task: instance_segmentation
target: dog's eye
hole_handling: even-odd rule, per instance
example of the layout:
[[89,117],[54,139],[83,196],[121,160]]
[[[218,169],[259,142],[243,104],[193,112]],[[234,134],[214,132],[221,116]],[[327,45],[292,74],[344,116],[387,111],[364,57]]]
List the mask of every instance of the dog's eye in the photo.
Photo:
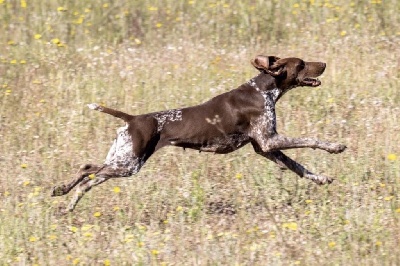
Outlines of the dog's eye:
[[305,64],[306,63],[302,62],[301,61],[300,66],[303,70],[305,68]]

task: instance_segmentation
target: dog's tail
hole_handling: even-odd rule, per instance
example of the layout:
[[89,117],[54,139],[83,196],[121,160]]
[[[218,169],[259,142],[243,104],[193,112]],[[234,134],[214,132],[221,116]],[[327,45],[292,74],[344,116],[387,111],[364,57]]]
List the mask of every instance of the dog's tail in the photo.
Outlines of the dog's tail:
[[132,115],[130,115],[121,111],[116,110],[103,106],[100,105],[96,103],[90,103],[92,104],[88,104],[88,107],[93,110],[95,110],[106,113],[113,116],[121,119],[125,121],[126,122],[130,121],[134,116]]

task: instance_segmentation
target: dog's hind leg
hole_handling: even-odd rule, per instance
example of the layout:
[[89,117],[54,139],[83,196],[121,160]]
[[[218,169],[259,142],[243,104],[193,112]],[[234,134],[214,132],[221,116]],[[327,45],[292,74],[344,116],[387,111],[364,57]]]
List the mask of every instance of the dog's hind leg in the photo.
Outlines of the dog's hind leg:
[[84,194],[90,190],[94,187],[106,181],[111,178],[126,177],[136,174],[144,163],[141,159],[137,159],[136,164],[129,167],[118,167],[106,165],[99,171],[94,175],[90,177],[88,176],[84,178],[82,182],[78,186],[76,191],[66,210],[67,211],[73,211],[75,207],[80,200],[84,195]]
[[252,143],[255,151],[262,156],[276,163],[281,167],[287,168],[297,174],[298,176],[306,178],[320,185],[325,184],[329,184],[333,182],[332,178],[321,175],[314,174],[308,170],[303,166],[290,158],[280,151],[267,152],[263,152],[260,147],[256,143]]
[[61,196],[69,193],[76,185],[80,183],[86,178],[92,174],[95,174],[104,167],[103,165],[99,165],[85,164],[86,165],[82,165],[77,174],[75,178],[73,179],[68,183],[53,187],[51,194],[51,196]]

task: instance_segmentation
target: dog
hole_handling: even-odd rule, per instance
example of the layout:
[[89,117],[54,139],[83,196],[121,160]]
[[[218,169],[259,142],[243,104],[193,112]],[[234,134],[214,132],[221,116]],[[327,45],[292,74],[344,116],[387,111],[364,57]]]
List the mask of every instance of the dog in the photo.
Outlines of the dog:
[[114,116],[123,120],[125,125],[117,130],[117,136],[114,141],[103,164],[98,165],[86,164],[81,167],[76,176],[71,182],[53,188],[51,196],[59,196],[67,194],[72,188],[79,185],[70,203],[64,212],[73,211],[79,201],[87,191],[111,178],[122,177],[128,177],[138,173],[141,168],[154,152],[168,145],[179,147],[220,154],[230,153],[250,143],[253,147],[256,153],[274,162],[283,168],[289,169],[301,177],[307,178],[318,184],[327,184],[333,182],[332,178],[311,173],[301,165],[284,154],[281,150],[306,147],[322,149],[330,153],[341,153],[347,148],[343,144],[331,143],[310,138],[290,138],[278,134],[276,128],[275,104],[288,91],[298,86],[315,87],[320,86],[321,82],[317,79],[325,70],[326,64],[322,62],[307,62],[297,58],[281,58],[274,56],[257,55],[250,63],[261,73],[237,88],[219,95],[204,103],[195,106],[140,115],[132,115],[93,103],[88,105],[89,108]]

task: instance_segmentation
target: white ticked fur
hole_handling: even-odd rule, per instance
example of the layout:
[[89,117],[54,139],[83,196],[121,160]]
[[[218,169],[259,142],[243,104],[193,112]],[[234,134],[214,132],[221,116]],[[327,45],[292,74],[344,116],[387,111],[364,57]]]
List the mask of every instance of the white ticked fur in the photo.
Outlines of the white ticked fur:
[[279,88],[275,88],[271,90],[265,91],[261,90],[257,85],[254,79],[249,79],[248,84],[250,85],[263,96],[264,100],[264,111],[252,124],[251,132],[248,133],[254,138],[258,140],[259,144],[263,147],[267,147],[267,141],[269,139],[264,136],[271,136],[276,134],[276,122],[275,105],[276,101],[283,91]]
[[117,132],[117,136],[113,143],[111,148],[108,153],[104,164],[110,166],[114,169],[126,169],[126,173],[123,174],[123,176],[129,176],[137,173],[140,169],[143,164],[143,159],[135,155],[133,151],[133,143],[132,138],[128,131],[128,123],[123,127],[118,128]]
[[170,122],[177,121],[181,121],[182,119],[182,113],[181,109],[171,109],[173,110],[164,111],[154,114],[154,118],[157,120],[158,124],[157,128],[157,132],[160,132],[163,128],[165,124]]

